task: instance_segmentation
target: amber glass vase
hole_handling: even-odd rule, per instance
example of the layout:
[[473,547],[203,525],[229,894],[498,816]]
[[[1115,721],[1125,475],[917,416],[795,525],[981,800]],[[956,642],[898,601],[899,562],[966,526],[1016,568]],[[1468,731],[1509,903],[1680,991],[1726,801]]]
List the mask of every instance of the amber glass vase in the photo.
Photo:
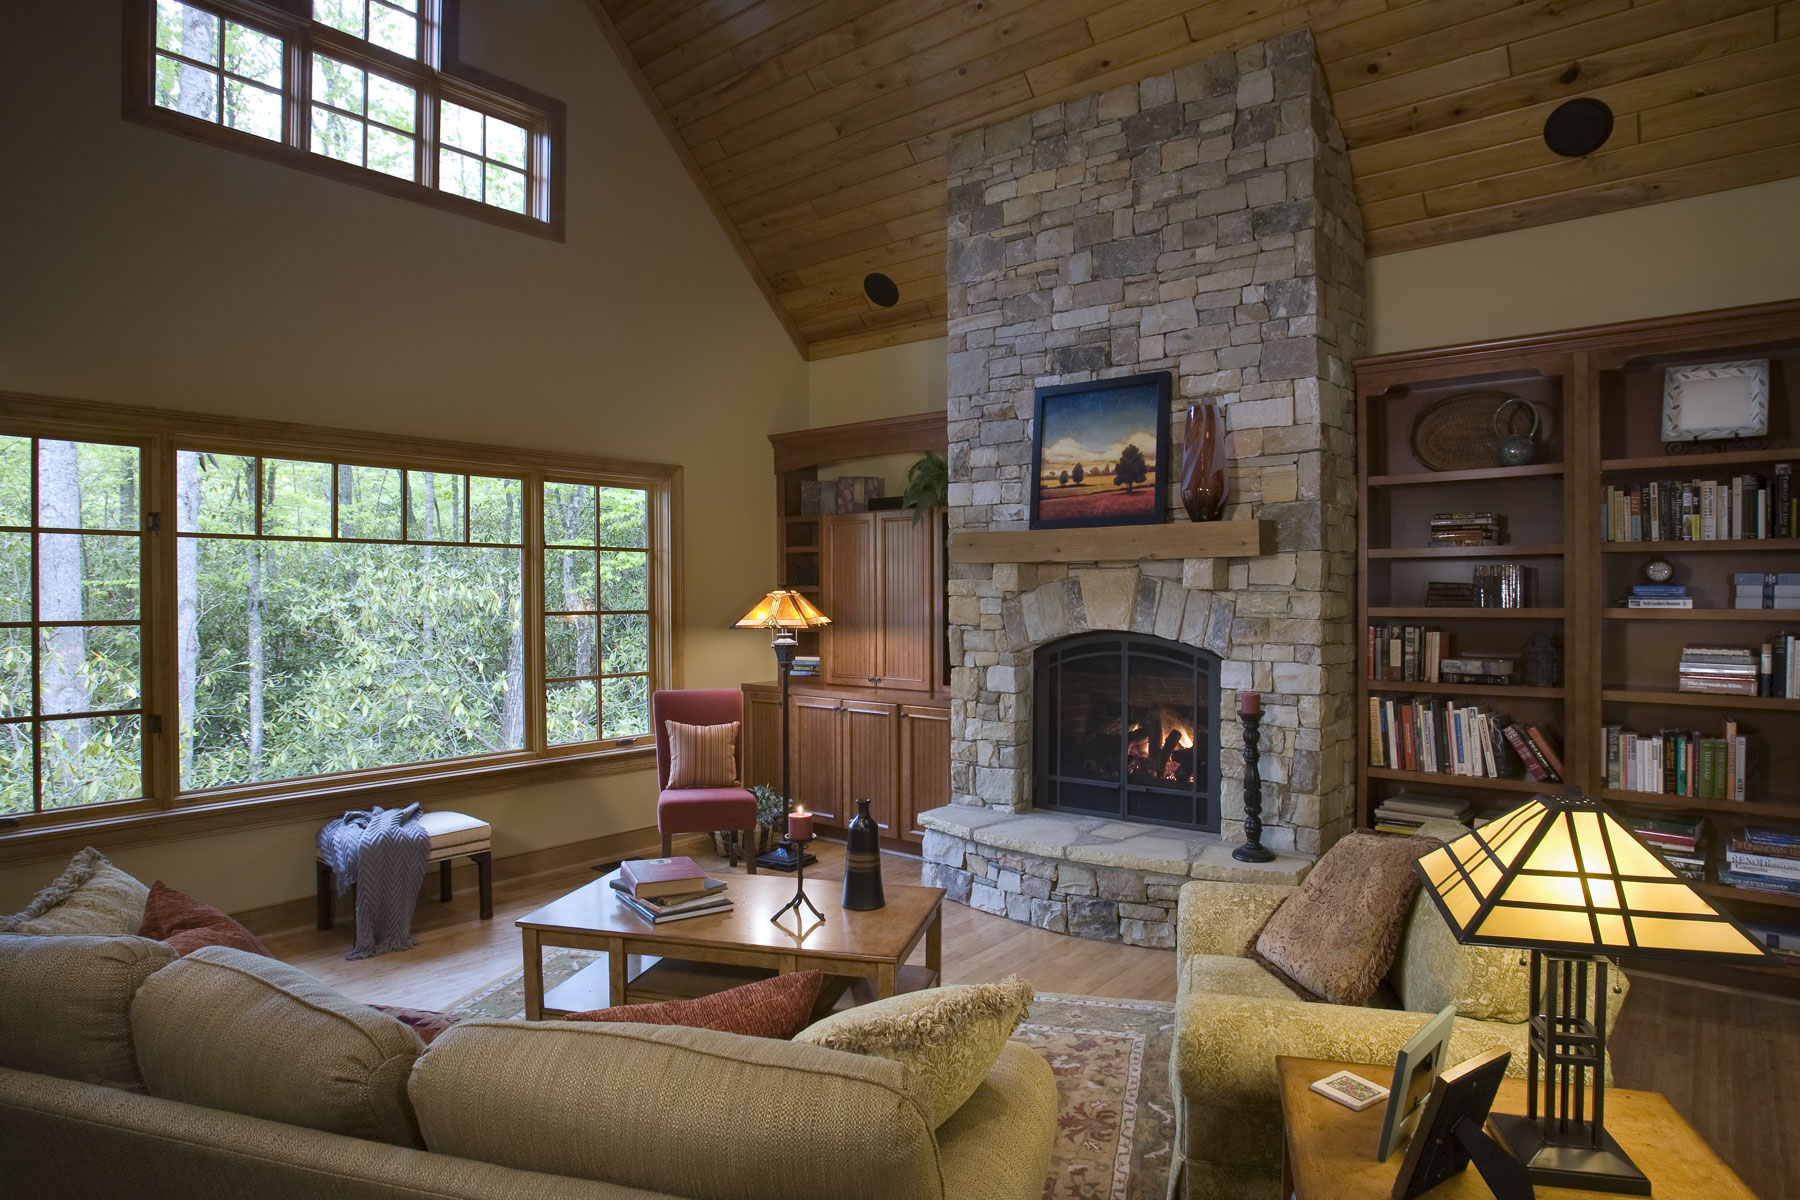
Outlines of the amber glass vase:
[[1211,401],[1202,401],[1189,406],[1185,425],[1181,482],[1181,497],[1190,519],[1196,522],[1218,520],[1226,508],[1229,492],[1225,445],[1225,425],[1221,406]]

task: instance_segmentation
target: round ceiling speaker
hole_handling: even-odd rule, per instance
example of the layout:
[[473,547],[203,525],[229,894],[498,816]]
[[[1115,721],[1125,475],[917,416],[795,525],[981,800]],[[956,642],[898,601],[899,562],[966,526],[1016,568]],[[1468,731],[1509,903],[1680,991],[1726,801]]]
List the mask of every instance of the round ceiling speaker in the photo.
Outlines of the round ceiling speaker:
[[877,306],[885,308],[893,307],[899,301],[899,289],[893,280],[884,274],[876,272],[867,275],[863,282],[863,290],[868,299]]
[[1552,151],[1563,157],[1580,157],[1590,154],[1605,144],[1614,128],[1613,112],[1604,102],[1593,98],[1578,98],[1566,102],[1557,107],[1545,121],[1544,140]]

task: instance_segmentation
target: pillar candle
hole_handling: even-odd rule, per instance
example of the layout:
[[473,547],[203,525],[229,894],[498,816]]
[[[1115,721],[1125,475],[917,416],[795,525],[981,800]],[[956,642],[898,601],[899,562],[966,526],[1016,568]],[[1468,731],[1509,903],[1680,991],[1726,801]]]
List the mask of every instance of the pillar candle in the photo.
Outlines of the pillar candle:
[[1245,715],[1260,715],[1262,711],[1260,694],[1253,691],[1240,692],[1239,713]]
[[813,837],[813,814],[801,809],[788,814],[787,821],[787,835],[790,840],[799,841],[807,841]]

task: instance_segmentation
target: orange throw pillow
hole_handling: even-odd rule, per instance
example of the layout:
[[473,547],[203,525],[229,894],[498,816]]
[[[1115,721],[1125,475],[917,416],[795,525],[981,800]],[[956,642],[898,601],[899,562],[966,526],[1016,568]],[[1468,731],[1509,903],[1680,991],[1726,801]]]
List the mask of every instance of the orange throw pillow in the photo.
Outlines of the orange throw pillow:
[[823,974],[817,970],[796,972],[744,985],[700,998],[638,1005],[624,1005],[568,1015],[568,1020],[676,1025],[771,1038],[790,1039],[811,1023],[812,1011],[822,987]]
[[690,725],[667,719],[665,723],[670,753],[668,789],[732,787],[739,785],[736,752],[740,722],[708,726]]
[[182,957],[210,944],[225,946],[269,957],[275,957],[259,939],[241,924],[217,908],[166,886],[159,879],[151,886],[138,936],[166,942]]

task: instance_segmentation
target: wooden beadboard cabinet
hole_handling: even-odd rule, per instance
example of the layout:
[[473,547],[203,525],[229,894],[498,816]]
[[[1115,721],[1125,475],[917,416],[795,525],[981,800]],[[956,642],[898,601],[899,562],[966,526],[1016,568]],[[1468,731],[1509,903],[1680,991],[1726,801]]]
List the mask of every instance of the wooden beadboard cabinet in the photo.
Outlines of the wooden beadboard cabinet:
[[822,519],[823,581],[822,609],[833,621],[822,633],[822,679],[833,686],[865,686],[928,692],[948,684],[943,639],[944,572],[944,513],[934,508],[917,521],[910,510],[836,514]]

